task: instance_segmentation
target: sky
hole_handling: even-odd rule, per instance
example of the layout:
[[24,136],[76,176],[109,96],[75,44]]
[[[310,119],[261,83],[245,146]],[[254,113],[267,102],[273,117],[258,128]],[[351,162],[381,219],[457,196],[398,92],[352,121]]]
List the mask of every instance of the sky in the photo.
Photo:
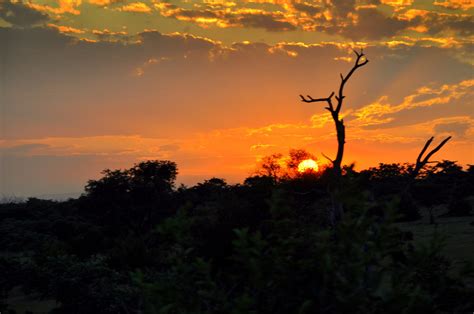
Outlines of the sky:
[[435,156],[435,160],[451,159],[463,165],[474,164],[474,35],[474,2],[470,0],[233,0],[155,0],[139,1],[117,0],[0,0],[0,196],[36,196],[48,194],[80,193],[88,180],[100,178],[102,169],[126,169],[141,161],[153,159],[176,161],[179,171],[178,182],[189,185],[213,177],[221,177],[234,184],[254,173],[261,158],[274,153],[287,154],[290,148],[304,149],[316,155],[320,163],[326,162],[321,153],[334,157],[337,149],[333,122],[323,103],[302,103],[299,94],[325,97],[339,88],[340,73],[347,74],[356,59],[352,49],[363,49],[370,62],[355,73],[348,84],[342,113],[346,127],[345,164],[354,163],[359,170],[385,162],[413,162],[427,139],[435,135],[435,143],[450,135],[454,138]]

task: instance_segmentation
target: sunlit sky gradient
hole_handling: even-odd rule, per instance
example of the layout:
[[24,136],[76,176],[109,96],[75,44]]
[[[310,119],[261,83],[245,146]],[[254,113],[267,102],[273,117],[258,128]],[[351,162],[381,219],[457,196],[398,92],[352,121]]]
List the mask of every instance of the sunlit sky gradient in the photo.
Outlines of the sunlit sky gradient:
[[230,182],[238,182],[253,172],[260,158],[275,152],[287,153],[290,148],[305,148],[322,160],[321,154],[334,155],[336,148],[332,120],[321,104],[305,104],[300,101],[298,94],[326,97],[339,86],[339,72],[346,73],[354,62],[351,47],[364,48],[370,62],[349,81],[343,112],[348,131],[345,163],[356,162],[358,170],[384,162],[413,162],[426,139],[433,135],[439,140],[448,134],[454,137],[435,158],[456,160],[463,164],[474,163],[474,57],[474,2],[470,0],[321,0],[305,1],[275,0],[233,1],[211,0],[130,1],[122,0],[38,0],[10,1],[0,0],[0,73],[1,139],[0,195],[23,196],[80,192],[88,179],[99,178],[101,169],[128,168],[140,160],[165,159],[176,161],[179,167],[179,182],[190,184],[215,176],[224,177]]

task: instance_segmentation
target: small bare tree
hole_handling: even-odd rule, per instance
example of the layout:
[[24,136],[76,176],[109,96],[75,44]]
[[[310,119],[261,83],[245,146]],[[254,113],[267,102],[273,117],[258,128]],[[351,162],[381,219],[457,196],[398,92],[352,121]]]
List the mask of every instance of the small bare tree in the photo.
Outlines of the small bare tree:
[[[445,145],[451,138],[451,135],[440,142],[440,144],[430,151],[425,155],[429,147],[433,141],[435,137],[428,139],[418,156],[415,163],[414,168],[410,171],[407,183],[403,189],[401,195],[401,208],[405,215],[408,219],[420,218],[418,211],[414,208],[416,208],[415,202],[412,197],[411,189],[421,171],[430,161],[429,159]],[[430,225],[435,223],[434,210],[433,204],[429,204],[427,208],[428,208],[428,212],[430,221]]]
[[353,66],[346,76],[340,73],[341,81],[338,92],[338,93],[335,97],[337,103],[333,105],[333,98],[336,92],[332,92],[327,98],[314,98],[308,95],[306,97],[300,95],[302,101],[306,103],[321,102],[326,102],[328,106],[324,108],[330,112],[334,122],[337,134],[337,139],[338,147],[336,157],[334,160],[327,157],[332,163],[333,183],[331,186],[329,191],[331,196],[332,208],[330,215],[330,220],[333,225],[342,218],[343,212],[343,208],[342,203],[338,200],[338,196],[340,193],[340,183],[342,175],[342,167],[341,167],[343,158],[345,141],[345,127],[343,119],[340,116],[340,112],[342,108],[344,99],[344,89],[346,84],[356,70],[364,66],[369,62],[362,50],[360,52],[354,51],[356,58],[355,62]]
[[426,164],[430,162],[429,159],[444,146],[451,138],[451,136],[450,136],[445,139],[437,146],[432,150],[423,158],[423,156],[431,144],[434,139],[434,137],[432,137],[428,140],[427,141],[424,146],[417,158],[416,162],[415,167],[411,173],[411,176],[413,180],[419,175],[419,173]]

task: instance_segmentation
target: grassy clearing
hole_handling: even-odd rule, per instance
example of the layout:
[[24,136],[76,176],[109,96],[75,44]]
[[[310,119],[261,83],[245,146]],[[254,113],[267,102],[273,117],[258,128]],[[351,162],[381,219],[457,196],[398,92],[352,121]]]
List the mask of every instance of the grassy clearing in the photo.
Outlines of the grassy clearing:
[[443,218],[436,218],[436,224],[429,224],[427,217],[421,221],[405,223],[400,223],[400,228],[404,230],[413,232],[415,245],[428,244],[436,231],[444,238],[444,244],[443,253],[451,259],[455,266],[460,266],[467,262],[474,263],[474,226],[469,224],[474,221],[474,217],[447,217]]
[[27,311],[33,312],[35,314],[46,314],[48,313],[57,306],[56,302],[53,300],[39,300],[33,296],[23,294],[20,289],[15,288],[11,291],[7,302],[12,310],[16,311],[16,313],[21,314],[25,313]]

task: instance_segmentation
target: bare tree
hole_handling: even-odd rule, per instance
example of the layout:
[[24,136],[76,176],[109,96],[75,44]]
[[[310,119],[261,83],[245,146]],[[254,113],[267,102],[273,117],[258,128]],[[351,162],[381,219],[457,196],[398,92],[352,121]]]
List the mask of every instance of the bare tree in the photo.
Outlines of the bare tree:
[[[342,73],[340,74],[341,80],[337,96],[334,91],[326,98],[314,98],[308,95],[306,97],[300,95],[302,101],[306,103],[321,102],[326,102],[328,106],[324,108],[330,112],[336,127],[338,147],[336,157],[334,160],[324,156],[331,161],[334,181],[332,187],[330,187],[330,192],[332,203],[332,211],[330,214],[330,221],[334,224],[340,219],[342,218],[343,212],[342,203],[337,199],[341,189],[340,182],[342,175],[342,170],[341,166],[343,158],[345,141],[345,127],[343,119],[340,118],[340,114],[345,96],[344,95],[344,89],[346,84],[356,70],[365,65],[369,62],[362,50],[360,52],[354,51],[356,58],[355,62],[353,66],[345,77]],[[334,106],[333,99],[334,95],[337,102]]]
[[[421,171],[426,165],[426,164],[430,163],[429,159],[445,145],[451,138],[451,135],[440,142],[440,144],[430,151],[425,155],[429,147],[433,141],[435,137],[428,139],[418,156],[414,168],[410,171],[407,183],[404,187],[401,193],[401,197],[400,201],[401,206],[400,209],[404,214],[406,219],[416,219],[421,217],[416,209],[415,202],[411,194],[411,189]],[[427,207],[430,220],[430,225],[435,223],[434,211],[433,204],[428,204],[428,207]]]

